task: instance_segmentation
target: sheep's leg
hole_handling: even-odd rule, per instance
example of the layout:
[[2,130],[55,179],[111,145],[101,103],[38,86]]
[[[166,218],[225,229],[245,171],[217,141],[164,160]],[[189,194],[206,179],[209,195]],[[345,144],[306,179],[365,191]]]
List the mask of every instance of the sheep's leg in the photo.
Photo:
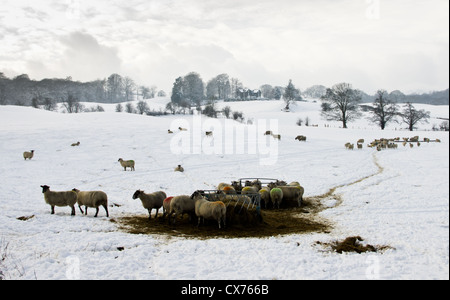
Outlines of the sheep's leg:
[[103,206],[106,212],[106,216],[109,217],[109,214],[108,209],[106,204],[101,205]]
[[55,206],[51,206],[51,214],[55,214],[54,207]]
[[198,217],[198,222],[197,227],[199,227],[200,226],[201,218],[202,217]]
[[96,212],[94,216],[95,217],[97,217],[99,211],[99,207],[96,207]]
[[78,206],[82,214],[84,214],[84,212],[79,204]]
[[75,216],[75,206],[71,206],[71,215],[74,216]]
[[155,219],[157,218],[158,214],[159,208],[156,208],[156,212]]
[[85,206],[85,215],[87,215],[87,212],[88,208],[89,207]]
[[149,220],[151,220],[151,209],[148,209],[149,215]]

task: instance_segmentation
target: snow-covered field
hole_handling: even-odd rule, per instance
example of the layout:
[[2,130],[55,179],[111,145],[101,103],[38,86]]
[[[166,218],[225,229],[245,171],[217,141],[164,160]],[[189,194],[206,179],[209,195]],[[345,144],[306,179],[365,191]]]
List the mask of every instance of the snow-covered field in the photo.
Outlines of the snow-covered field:
[[[433,124],[439,125],[449,114],[449,106],[413,105],[431,112],[430,123],[418,125],[420,130],[414,132],[404,131],[405,124],[392,124],[383,132],[363,118],[349,125],[347,130],[339,128],[340,123],[324,121],[320,116],[320,102],[298,102],[289,113],[281,111],[285,103],[278,101],[218,103],[219,108],[228,104],[233,111],[241,111],[253,125],[186,115],[154,117],[114,112],[115,105],[102,104],[106,112],[98,113],[66,114],[15,106],[0,106],[0,169],[1,179],[0,206],[0,252],[5,258],[0,264],[0,278],[13,279],[302,279],[449,279],[449,133],[429,131]],[[148,192],[163,190],[169,195],[189,194],[198,189],[210,189],[222,182],[227,182],[245,177],[268,177],[300,182],[305,189],[305,197],[320,196],[336,186],[343,203],[324,198],[327,208],[319,215],[333,224],[332,232],[300,234],[265,238],[217,239],[201,240],[161,235],[134,235],[119,230],[117,223],[111,222],[101,207],[98,218],[94,218],[94,208],[86,215],[70,216],[70,207],[56,208],[56,215],[51,215],[49,206],[45,203],[40,185],[48,185],[55,191],[76,188],[83,190],[104,190],[108,195],[110,204],[118,204],[109,208],[111,218],[146,214],[139,200],[132,200],[133,192],[139,188]],[[365,146],[362,150],[347,151],[343,144],[364,138],[367,143],[376,138],[412,137],[417,136],[441,139],[442,143],[424,143],[419,147],[402,147],[378,152]],[[335,253],[315,242],[326,243],[357,235],[370,245],[388,245],[393,248],[377,253]],[[136,160],[136,172],[124,172],[118,162],[119,158]],[[166,97],[149,101],[151,109],[165,108]],[[279,142],[262,134],[270,128],[283,136]],[[211,129],[215,132],[215,149],[202,132]],[[296,126],[297,120],[307,118],[319,127]],[[34,149],[36,154],[31,161],[24,161],[21,153]],[[177,132],[178,126],[189,127],[186,139]],[[301,143],[293,139],[298,135],[307,135],[307,143]],[[184,173],[172,172],[179,163],[186,169]],[[174,136],[166,133],[168,129],[176,130]],[[27,220],[17,220],[23,216],[35,216]],[[77,141],[81,143],[79,147],[69,146]]]

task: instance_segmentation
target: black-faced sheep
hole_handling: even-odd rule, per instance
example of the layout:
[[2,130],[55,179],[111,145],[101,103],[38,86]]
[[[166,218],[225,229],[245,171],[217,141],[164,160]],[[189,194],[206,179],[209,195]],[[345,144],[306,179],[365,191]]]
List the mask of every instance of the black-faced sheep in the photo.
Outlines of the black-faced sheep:
[[213,136],[213,132],[211,131],[206,131],[205,135],[206,133],[206,136],[211,137]]
[[198,226],[200,225],[201,219],[214,220],[218,222],[219,229],[221,229],[221,222],[226,226],[226,208],[225,204],[221,201],[211,202],[205,198],[198,192],[194,192],[191,197],[195,202],[195,213],[198,218]]
[[265,132],[264,135],[272,135],[272,131],[269,130]]
[[127,167],[129,167],[133,172],[135,169],[135,161],[133,160],[129,160],[125,161],[121,158],[118,159],[118,160],[123,168],[125,172]]
[[169,223],[172,216],[173,215],[174,215],[173,224],[175,224],[177,216],[179,215],[183,216],[186,212],[187,213],[191,216],[195,213],[195,202],[190,196],[186,195],[182,195],[178,196],[174,196],[170,202],[169,217]]
[[176,172],[184,172],[184,168],[180,165],[179,165],[173,170]]
[[77,195],[75,192],[71,191],[64,191],[58,192],[50,191],[50,187],[46,185],[41,185],[42,191],[43,195],[44,193],[44,198],[45,202],[51,206],[51,214],[55,214],[54,208],[55,206],[62,207],[68,206],[71,207],[71,215],[75,215],[75,204],[77,201]]
[[172,132],[169,128],[168,133],[169,134],[173,134],[173,130]]
[[270,198],[272,202],[274,208],[275,207],[280,208],[280,205],[283,199],[283,193],[282,189],[278,188],[272,188],[270,192]]
[[164,200],[167,198],[166,192],[160,191],[148,194],[144,193],[144,191],[138,190],[133,194],[132,198],[135,199],[139,198],[141,201],[144,208],[148,210],[149,214],[149,219],[151,219],[151,210],[156,208],[156,212],[155,219],[158,215],[158,211],[163,205]]
[[181,131],[187,131],[187,129],[185,128],[179,127],[178,129]]
[[27,159],[31,160],[33,158],[34,154],[34,150],[29,151],[31,152],[27,152],[27,151],[23,153],[23,157],[25,161]]
[[[102,191],[81,191],[75,188],[71,190],[77,194],[77,202],[81,213],[87,215],[87,207],[96,208],[96,212],[94,217],[97,217],[99,210],[99,206],[103,206],[106,212],[106,216],[109,217],[108,207],[108,201],[107,194]],[[85,212],[83,212],[81,206],[85,206]]]
[[300,135],[296,137],[295,140],[302,141],[306,141],[307,139],[307,137],[302,135]]
[[81,145],[80,144],[79,140],[77,143],[74,143],[70,145],[73,147]]

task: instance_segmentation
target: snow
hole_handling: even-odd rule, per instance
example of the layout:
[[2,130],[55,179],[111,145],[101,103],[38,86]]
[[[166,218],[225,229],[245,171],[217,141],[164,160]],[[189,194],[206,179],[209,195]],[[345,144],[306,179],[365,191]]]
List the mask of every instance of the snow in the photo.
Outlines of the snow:
[[[447,106],[413,105],[431,112],[431,120],[414,132],[405,131],[404,124],[392,124],[383,132],[364,118],[349,124],[349,129],[341,129],[339,123],[325,121],[320,116],[320,102],[309,101],[291,105],[291,112],[283,112],[284,103],[280,101],[218,102],[217,107],[230,106],[233,111],[242,111],[246,120],[252,120],[253,124],[239,124],[233,121],[186,115],[171,115],[156,117],[114,112],[115,104],[101,104],[106,112],[98,113],[66,114],[15,106],[0,106],[0,167],[2,187],[0,198],[0,252],[6,252],[6,259],[0,266],[6,279],[311,279],[449,279],[449,133],[430,131],[433,124],[439,125],[450,114]],[[305,198],[320,195],[335,187],[341,201],[331,198],[323,200],[326,207],[319,215],[334,225],[330,233],[314,233],[256,238],[196,240],[192,238],[129,234],[119,229],[100,208],[99,217],[95,219],[93,208],[86,217],[77,210],[77,216],[70,216],[70,208],[55,208],[56,214],[51,216],[49,206],[44,202],[41,185],[49,185],[52,190],[105,190],[113,207],[109,207],[111,218],[146,214],[139,200],[132,200],[131,196],[137,188],[149,192],[163,189],[169,195],[189,194],[198,189],[210,189],[221,183],[244,177],[268,177],[300,182],[305,189]],[[442,143],[424,143],[418,147],[379,151],[365,147],[361,150],[347,151],[343,144],[364,138],[367,143],[376,138],[410,137],[416,135],[441,139]],[[374,245],[388,245],[393,248],[381,252],[358,254],[354,253],[338,254],[315,243],[334,241],[357,235],[364,237],[364,242]],[[211,148],[211,142],[202,134],[199,145],[193,131],[214,129],[216,141],[224,143],[218,148]],[[136,172],[123,172],[117,158],[136,160]],[[263,135],[261,131],[275,128],[282,137],[278,143]],[[167,97],[147,101],[151,109],[165,108]],[[297,120],[307,118],[318,127],[296,126]],[[34,149],[36,154],[31,161],[24,161],[21,153]],[[182,125],[190,128],[186,140],[175,129]],[[182,141],[191,141],[180,154],[173,154]],[[262,164],[276,149],[275,164]],[[308,141],[304,144],[294,140],[297,135],[307,135]],[[179,163],[186,169],[184,173],[172,172]],[[233,144],[229,145],[225,135],[234,132]],[[22,222],[18,217],[33,215],[31,219]],[[82,142],[78,148],[69,146],[76,141]],[[174,135],[167,135],[167,129],[175,130]],[[97,105],[87,102],[86,107]]]

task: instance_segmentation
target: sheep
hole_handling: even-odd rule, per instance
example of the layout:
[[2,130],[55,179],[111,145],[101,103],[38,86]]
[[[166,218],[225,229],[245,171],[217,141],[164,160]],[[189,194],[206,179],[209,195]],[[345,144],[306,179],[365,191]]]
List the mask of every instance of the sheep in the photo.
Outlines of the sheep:
[[260,180],[257,179],[252,181],[246,180],[245,183],[245,187],[254,187],[256,188],[256,192],[260,190],[262,186],[262,185]]
[[363,145],[358,143],[357,146],[358,149],[363,149]]
[[180,165],[179,165],[173,170],[176,172],[184,172],[184,168]]
[[430,141],[430,139],[428,138],[424,138],[424,142],[429,143]]
[[187,131],[187,129],[185,128],[179,127],[178,129],[181,131]]
[[156,213],[155,218],[157,218],[159,209],[163,206],[164,199],[168,198],[167,197],[166,193],[162,191],[160,191],[148,194],[144,193],[144,191],[138,190],[133,194],[132,198],[135,199],[139,198],[141,200],[143,207],[147,209],[149,213],[149,221],[151,218],[151,211],[152,209],[156,209]]
[[269,130],[265,132],[264,135],[272,135],[272,131]]
[[128,167],[132,170],[130,171],[135,171],[135,161],[133,160],[129,160],[125,161],[121,158],[118,159],[118,160],[123,168],[125,172],[127,167]]
[[169,134],[173,134],[173,130],[172,132],[169,128],[168,133]]
[[[75,188],[71,190],[77,194],[77,200],[78,206],[82,214],[85,213],[86,216],[87,214],[87,208],[89,207],[96,208],[96,212],[94,217],[97,217],[99,210],[99,205],[103,206],[106,212],[106,216],[109,217],[109,214],[107,206],[108,204],[107,194],[105,192],[101,191],[81,191]],[[81,207],[81,206],[85,206],[85,211],[84,213]]]
[[212,137],[210,136],[213,136],[213,132],[211,131],[206,131],[205,135],[206,133],[206,136]]
[[300,186],[278,186],[278,188],[282,190],[283,194],[283,203],[289,207],[298,205],[300,207],[302,203],[303,200],[304,188]]
[[363,139],[359,139],[357,142],[357,144],[362,144],[366,141]]
[[306,143],[307,137],[306,136],[300,135],[296,137],[295,140],[301,141],[305,141]]
[[214,220],[218,222],[219,229],[221,229],[221,225],[222,221],[225,227],[226,223],[226,208],[225,204],[221,201],[211,202],[205,198],[197,191],[192,194],[191,199],[195,200],[195,213],[198,218],[198,222],[197,226],[199,226],[201,219],[210,219]]
[[170,206],[171,200],[175,197],[167,197],[163,202],[163,217],[161,218],[165,219],[166,215],[169,215],[170,210]]
[[440,139],[436,139],[435,142],[440,143],[441,143],[441,140]]
[[348,150],[353,150],[354,148],[354,144],[348,143],[346,143],[345,146]]
[[70,145],[73,147],[81,145],[80,144],[79,140],[77,143],[74,143]]
[[259,189],[255,186],[247,186],[243,188],[241,192],[242,195],[250,194],[254,194],[258,193]]
[[77,201],[77,195],[75,192],[71,191],[64,191],[58,192],[50,191],[50,187],[46,185],[41,185],[42,191],[43,195],[44,193],[44,198],[45,202],[51,206],[51,214],[55,214],[54,208],[55,206],[62,207],[68,206],[71,207],[71,215],[75,216],[75,208],[74,206]]
[[175,224],[177,216],[182,215],[187,212],[190,216],[195,213],[195,201],[192,200],[190,196],[186,195],[179,195],[181,196],[176,196],[170,201],[169,218],[169,224],[170,222],[171,216],[174,215],[173,224]]
[[33,158],[34,154],[34,150],[29,151],[31,152],[23,152],[23,157],[25,161],[28,158],[30,160]]
[[274,208],[275,208],[275,205],[279,210],[280,206],[280,205],[283,199],[283,191],[279,188],[274,188],[270,190],[270,198]]
[[225,186],[221,191],[225,194],[233,195],[237,194],[236,189],[235,191],[234,187],[230,186]]
[[269,203],[270,199],[270,188],[268,187],[264,187],[260,189],[259,192],[261,200],[261,204],[264,203],[264,208],[267,208],[267,204]]

